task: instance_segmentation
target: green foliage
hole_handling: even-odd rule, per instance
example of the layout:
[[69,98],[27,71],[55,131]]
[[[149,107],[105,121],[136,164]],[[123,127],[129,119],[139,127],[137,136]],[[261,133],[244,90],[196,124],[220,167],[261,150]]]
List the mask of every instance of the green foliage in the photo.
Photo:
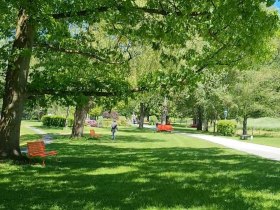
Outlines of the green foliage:
[[90,115],[96,117],[96,116],[100,116],[102,113],[102,108],[103,107],[97,106],[93,108],[92,108],[89,113]]
[[128,125],[127,118],[124,116],[119,116],[118,120],[117,121],[118,125],[123,126],[127,126]]
[[149,121],[150,126],[151,125],[155,125],[158,121],[157,117],[154,115],[152,116],[150,116]]
[[[53,127],[64,127],[65,125],[66,119],[65,117],[57,116],[48,115],[44,115],[41,119],[42,122],[44,126]],[[73,126],[73,123],[72,124]]]
[[72,127],[74,123],[74,118],[68,118],[67,121],[67,126]]
[[103,127],[103,122],[104,118],[101,116],[99,116],[97,120],[98,126],[99,127]]
[[225,136],[231,136],[235,134],[237,126],[236,122],[229,120],[220,120],[219,122],[218,120],[217,127],[217,132]]
[[113,120],[109,119],[104,118],[102,121],[102,127],[109,128],[111,126],[112,122],[112,121]]

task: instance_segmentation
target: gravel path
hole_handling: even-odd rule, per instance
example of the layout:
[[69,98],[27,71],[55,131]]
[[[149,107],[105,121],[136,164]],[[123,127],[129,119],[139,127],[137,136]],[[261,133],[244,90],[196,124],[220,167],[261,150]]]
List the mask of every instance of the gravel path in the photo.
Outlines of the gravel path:
[[269,159],[274,160],[280,161],[280,148],[277,148],[269,146],[262,145],[234,140],[233,140],[226,138],[208,135],[200,134],[193,134],[179,133],[181,134],[201,139],[208,141],[225,146],[226,147],[230,148],[244,152],[258,156]]
[[41,130],[30,126],[27,127],[32,130],[37,134],[41,134],[42,136],[42,140],[43,140],[45,144],[49,144],[53,142],[52,136]]

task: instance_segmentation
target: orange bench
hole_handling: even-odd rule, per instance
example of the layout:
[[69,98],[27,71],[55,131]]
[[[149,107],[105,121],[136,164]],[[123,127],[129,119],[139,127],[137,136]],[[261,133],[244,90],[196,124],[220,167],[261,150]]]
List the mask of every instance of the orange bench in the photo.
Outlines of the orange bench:
[[46,151],[44,141],[36,141],[34,142],[27,142],[28,156],[30,158],[37,157],[41,157],[43,160],[42,165],[45,166],[45,157],[50,156],[58,155],[56,151]]
[[98,138],[102,135],[99,134],[96,134],[95,130],[93,129],[91,129],[90,132],[90,137],[93,138]]
[[158,132],[162,131],[166,131],[170,132],[174,130],[173,129],[172,125],[166,125],[158,124],[157,126],[157,130]]

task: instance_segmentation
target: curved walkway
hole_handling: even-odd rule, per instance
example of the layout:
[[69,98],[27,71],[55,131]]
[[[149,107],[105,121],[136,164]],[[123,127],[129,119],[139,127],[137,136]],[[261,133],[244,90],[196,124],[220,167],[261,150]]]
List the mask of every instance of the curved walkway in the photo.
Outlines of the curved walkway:
[[32,130],[37,134],[41,134],[42,136],[42,140],[43,140],[45,144],[49,144],[52,143],[53,139],[52,141],[52,136],[48,134],[42,130],[29,126],[26,127]]
[[179,133],[192,137],[202,139],[208,141],[225,146],[226,147],[230,148],[244,152],[258,156],[269,159],[274,160],[280,161],[280,148],[277,148],[269,146],[262,145],[234,140],[233,140],[226,138],[208,135],[202,134],[195,134]]

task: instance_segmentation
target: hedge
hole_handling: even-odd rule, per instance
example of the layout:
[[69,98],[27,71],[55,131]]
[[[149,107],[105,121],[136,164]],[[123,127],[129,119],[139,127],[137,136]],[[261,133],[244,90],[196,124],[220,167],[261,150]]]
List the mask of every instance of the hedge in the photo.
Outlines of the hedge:
[[53,127],[64,127],[65,125],[66,119],[65,117],[57,116],[48,115],[44,115],[41,119],[42,122],[44,126]]
[[217,132],[221,134],[222,135],[227,136],[231,136],[235,134],[236,133],[237,123],[233,121],[229,120],[220,120],[219,122],[218,120],[217,127]]

